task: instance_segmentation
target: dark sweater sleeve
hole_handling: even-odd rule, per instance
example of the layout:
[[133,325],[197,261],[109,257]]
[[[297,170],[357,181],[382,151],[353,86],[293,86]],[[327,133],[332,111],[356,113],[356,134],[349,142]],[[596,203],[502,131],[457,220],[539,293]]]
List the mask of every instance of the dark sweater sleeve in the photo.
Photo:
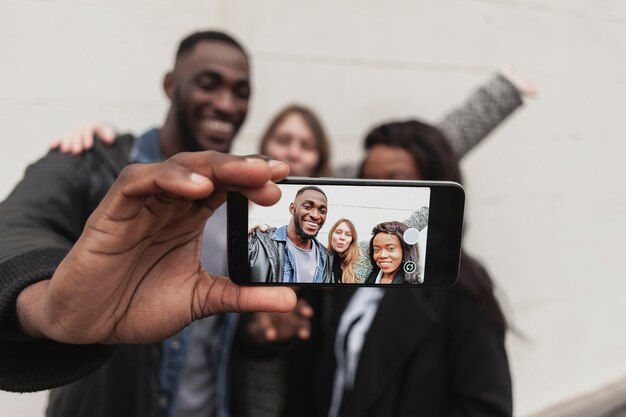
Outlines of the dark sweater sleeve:
[[92,371],[104,363],[111,353],[113,347],[96,345],[86,346],[62,344],[48,340],[28,338],[18,332],[16,319],[16,300],[22,290],[39,281],[51,278],[57,267],[80,235],[88,216],[103,196],[112,181],[113,173],[105,169],[96,170],[94,163],[96,159],[94,151],[78,156],[64,155],[52,152],[28,168],[23,179],[0,206],[0,389],[15,391],[32,391],[45,389],[65,384]]

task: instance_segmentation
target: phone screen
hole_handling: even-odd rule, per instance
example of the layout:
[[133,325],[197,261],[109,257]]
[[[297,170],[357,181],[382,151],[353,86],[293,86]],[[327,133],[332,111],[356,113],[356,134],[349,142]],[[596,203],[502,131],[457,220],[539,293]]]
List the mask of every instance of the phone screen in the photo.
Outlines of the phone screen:
[[[449,195],[464,195],[460,186],[440,183],[428,184],[411,181],[367,181],[315,180],[294,180],[278,184],[283,195],[275,205],[265,207],[250,203],[238,194],[229,195],[229,233],[232,239],[229,261],[230,272],[237,282],[259,284],[320,285],[355,284],[376,286],[381,284],[423,286],[449,285],[456,280],[463,208],[463,197],[451,213]],[[443,203],[448,211],[443,218],[432,211]],[[433,231],[437,237],[430,243],[430,235]],[[442,280],[443,270],[448,275]],[[449,252],[442,257],[440,251]],[[436,225],[434,232],[431,221]]]

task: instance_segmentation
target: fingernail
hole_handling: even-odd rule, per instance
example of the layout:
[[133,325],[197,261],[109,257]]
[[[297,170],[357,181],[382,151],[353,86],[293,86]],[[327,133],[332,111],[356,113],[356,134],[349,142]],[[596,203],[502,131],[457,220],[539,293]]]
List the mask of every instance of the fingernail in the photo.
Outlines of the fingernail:
[[264,163],[265,161],[259,158],[247,157],[246,160],[247,163],[253,163],[257,164],[260,163]]
[[190,178],[193,183],[200,184],[205,182],[208,181],[208,178],[199,174],[195,173],[190,174]]
[[270,160],[269,159],[268,163],[271,168],[273,168],[279,165],[283,164],[283,162],[276,160],[272,160],[274,159]]

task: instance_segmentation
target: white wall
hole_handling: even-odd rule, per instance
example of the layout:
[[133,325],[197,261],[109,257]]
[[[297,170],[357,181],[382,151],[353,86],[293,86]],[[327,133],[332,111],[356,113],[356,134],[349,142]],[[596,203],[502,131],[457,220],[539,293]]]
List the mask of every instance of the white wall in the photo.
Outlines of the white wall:
[[[318,109],[332,135],[336,161],[357,160],[360,140],[371,125],[390,118],[418,116],[434,122],[505,63],[538,84],[541,93],[464,160],[468,197],[466,248],[485,262],[506,296],[509,313],[523,337],[513,335],[509,339],[517,415],[522,416],[601,387],[626,375],[625,303],[618,298],[626,291],[623,256],[626,221],[626,180],[621,163],[626,151],[622,113],[626,108],[626,3],[616,0],[447,0],[443,1],[389,0],[383,2],[371,0],[296,2],[286,0],[242,1],[3,0],[0,4],[0,197],[4,197],[19,178],[25,164],[43,154],[49,141],[79,123],[92,120],[112,120],[118,127],[138,132],[161,121],[167,106],[159,86],[180,38],[195,29],[215,26],[231,30],[249,49],[253,57],[255,89],[251,114],[235,151],[254,152],[258,135],[273,112],[293,100]],[[40,414],[44,396],[0,394],[0,415]]]

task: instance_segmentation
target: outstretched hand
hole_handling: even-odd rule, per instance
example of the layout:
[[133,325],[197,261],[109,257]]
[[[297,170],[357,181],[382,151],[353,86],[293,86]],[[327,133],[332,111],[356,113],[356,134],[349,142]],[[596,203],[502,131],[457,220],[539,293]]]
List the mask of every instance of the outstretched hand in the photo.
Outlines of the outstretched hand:
[[108,144],[112,144],[115,140],[116,134],[114,127],[110,124],[105,122],[91,123],[82,125],[75,129],[71,132],[52,141],[49,145],[50,149],[57,149],[63,153],[79,154],[92,148],[96,137]]
[[240,287],[224,277],[209,275],[200,264],[201,237],[205,222],[215,209],[224,202],[227,190],[237,190],[256,203],[263,205],[274,204],[280,197],[280,189],[272,182],[286,177],[289,168],[284,164],[228,155],[208,151],[195,153],[181,153],[162,163],[129,166],[124,170],[101,203],[88,220],[82,235],[59,266],[51,279],[28,287],[19,295],[17,311],[21,327],[28,334],[68,343],[147,343],[164,339],[176,333],[196,319],[227,311],[258,311],[287,312],[295,306],[296,298],[292,289],[285,287]]
[[251,227],[248,228],[248,233],[249,235],[253,234],[256,230],[258,230],[262,232],[268,232],[266,231],[270,229],[269,225],[265,224],[256,224]]
[[285,313],[273,313],[261,312],[253,314],[251,319],[247,327],[248,336],[255,342],[260,344],[274,342],[283,342],[293,340],[297,338],[305,340],[310,337],[311,327],[311,319],[314,314],[313,310],[309,304],[303,299],[299,299],[296,306],[292,311]]
[[501,74],[515,87],[522,96],[527,97],[533,98],[538,96],[539,92],[535,84],[528,80],[519,76],[514,70],[511,66],[506,66],[501,70]]

